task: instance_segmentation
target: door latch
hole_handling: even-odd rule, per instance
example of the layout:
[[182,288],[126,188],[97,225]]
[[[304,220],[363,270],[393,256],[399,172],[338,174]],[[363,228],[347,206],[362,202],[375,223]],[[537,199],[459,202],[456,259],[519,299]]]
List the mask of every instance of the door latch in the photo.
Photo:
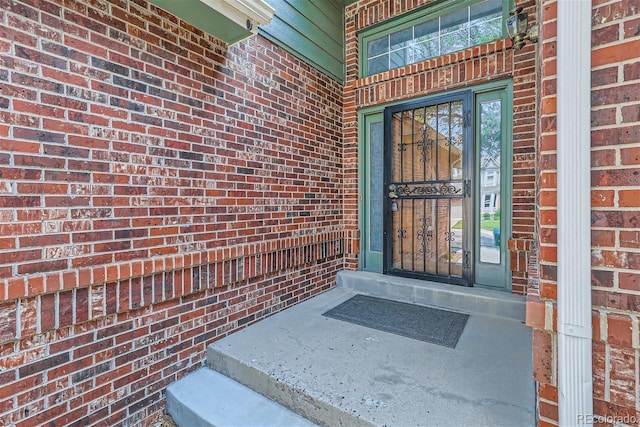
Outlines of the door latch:
[[466,269],[472,268],[471,267],[471,255],[470,251],[463,251],[463,268]]
[[388,188],[389,188],[389,192],[388,197],[391,199],[397,199],[398,197],[395,191],[396,191],[397,188],[395,184],[390,184]]
[[389,188],[389,192],[388,196],[391,201],[391,210],[392,212],[396,212],[398,211],[398,207],[397,200],[398,196],[395,191],[396,191],[396,187],[397,188],[395,184],[390,184],[388,188]]

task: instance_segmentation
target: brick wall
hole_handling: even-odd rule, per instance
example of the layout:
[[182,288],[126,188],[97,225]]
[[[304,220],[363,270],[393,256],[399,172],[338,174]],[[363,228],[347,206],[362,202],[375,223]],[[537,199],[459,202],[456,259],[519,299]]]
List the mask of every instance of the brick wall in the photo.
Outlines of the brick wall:
[[[592,288],[594,411],[603,426],[618,423],[638,425],[640,413],[640,358],[639,326],[640,310],[640,242],[640,230],[637,220],[640,210],[640,150],[640,31],[640,15],[637,0],[593,1],[592,24],[591,156],[592,178],[591,202],[592,234]],[[557,296],[556,171],[556,36],[557,1],[545,0],[542,4],[542,42],[541,57],[539,168],[538,173],[540,188],[537,198],[539,206],[538,225],[539,265],[540,287],[529,298],[527,306],[527,323],[534,328],[534,377],[539,384],[539,407],[540,425],[558,425],[556,305]]]
[[230,47],[141,0],[46,1],[0,0],[0,425],[147,425],[163,408],[165,386],[203,363],[206,345],[235,330],[330,287],[352,244],[342,227],[342,87],[258,36]]
[[[528,255],[534,234],[535,224],[535,151],[536,129],[536,67],[535,46],[529,45],[518,51],[511,49],[511,41],[501,40],[363,78],[359,77],[359,59],[358,32],[393,17],[426,5],[434,0],[409,0],[402,2],[391,0],[369,0],[356,3],[346,9],[346,42],[347,80],[344,94],[345,116],[344,130],[345,216],[347,230],[357,229],[358,194],[358,109],[460,89],[491,81],[510,78],[513,82],[513,181],[512,234],[508,242],[512,275],[512,291],[521,294],[526,292],[528,276]],[[536,1],[530,0],[518,3],[529,13],[532,25],[537,13]],[[358,265],[356,257],[348,257],[348,264],[354,268]]]

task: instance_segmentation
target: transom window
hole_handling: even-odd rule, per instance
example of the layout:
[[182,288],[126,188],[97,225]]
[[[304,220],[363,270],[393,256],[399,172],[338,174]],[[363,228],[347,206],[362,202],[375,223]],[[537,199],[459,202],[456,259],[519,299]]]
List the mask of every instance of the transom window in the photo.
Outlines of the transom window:
[[434,12],[431,8],[421,11],[417,17],[410,16],[409,21],[398,23],[394,21],[366,33],[361,38],[366,57],[363,61],[363,75],[370,75],[422,61],[431,58],[465,49],[469,47],[489,42],[503,37],[503,22],[505,11],[504,0],[482,0],[484,1],[449,2]]

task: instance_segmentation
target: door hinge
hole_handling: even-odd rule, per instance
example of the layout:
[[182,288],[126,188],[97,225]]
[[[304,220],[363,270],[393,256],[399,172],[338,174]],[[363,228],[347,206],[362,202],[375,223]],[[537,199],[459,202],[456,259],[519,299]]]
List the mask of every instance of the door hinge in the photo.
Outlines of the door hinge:
[[464,269],[468,269],[471,268],[471,252],[469,251],[463,251],[463,267]]
[[465,128],[471,126],[471,112],[467,110],[464,114],[463,117],[463,125]]
[[463,184],[464,188],[464,197],[471,197],[471,180],[464,180]]

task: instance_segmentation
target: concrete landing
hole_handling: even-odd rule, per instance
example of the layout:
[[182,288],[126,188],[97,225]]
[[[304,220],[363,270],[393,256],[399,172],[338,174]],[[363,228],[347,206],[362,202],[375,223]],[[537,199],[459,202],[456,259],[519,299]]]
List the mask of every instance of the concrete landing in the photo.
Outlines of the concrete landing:
[[[457,346],[453,349],[407,338],[324,317],[323,313],[356,294],[355,290],[338,287],[301,303],[221,340],[209,346],[207,362],[209,366],[321,425],[435,426],[535,426],[534,406],[535,402],[531,363],[531,332],[521,321],[473,311]],[[498,303],[497,313],[504,312]]]
[[167,390],[167,411],[178,425],[184,427],[243,426],[289,426],[312,427],[316,425],[285,408],[229,378],[209,368],[201,368],[169,386]]
[[340,271],[337,275],[337,286],[374,296],[422,305],[444,308],[470,313],[483,314],[507,318],[521,321],[525,321],[526,300],[524,296],[514,295],[507,292],[484,288],[459,286],[414,279],[390,276],[374,273],[358,271]]

